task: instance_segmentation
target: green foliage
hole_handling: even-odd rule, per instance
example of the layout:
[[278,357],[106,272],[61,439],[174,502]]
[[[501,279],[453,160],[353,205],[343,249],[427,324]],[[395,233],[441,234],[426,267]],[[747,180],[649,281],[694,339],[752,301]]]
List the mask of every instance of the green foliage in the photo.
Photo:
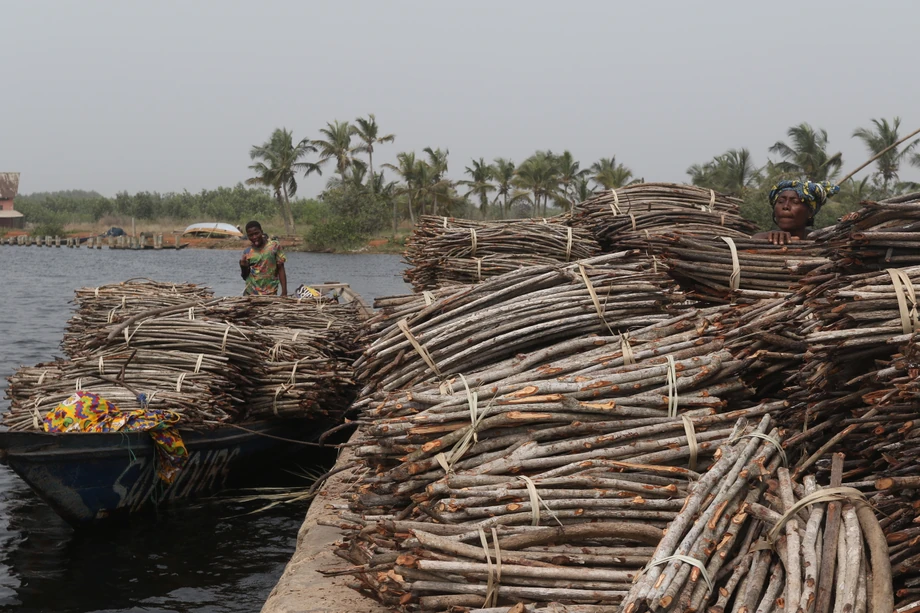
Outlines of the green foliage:
[[322,194],[322,202],[327,206],[333,217],[337,217],[348,220],[350,228],[364,235],[369,235],[383,228],[388,218],[388,205],[392,203],[386,195],[377,194],[366,188],[350,183],[346,183],[329,189]]
[[331,213],[329,205],[316,199],[299,199],[291,202],[291,206],[295,222],[299,224],[315,225],[321,223],[331,215]]
[[126,192],[120,192],[113,198],[106,198],[94,192],[61,192],[29,194],[16,197],[14,207],[23,213],[27,222],[34,224],[58,224],[98,222],[101,218],[113,215],[148,220],[167,218],[189,221],[218,221],[240,224],[254,218],[265,218],[273,215],[276,208],[269,193],[265,189],[250,188],[238,183],[234,188],[223,187],[194,194],[188,192],[174,193],[142,192],[132,195]]
[[392,205],[394,196],[392,186],[376,191],[371,187],[360,183],[357,176],[349,178],[346,172],[346,180],[330,181],[330,186],[322,195],[322,200],[309,205],[310,214],[323,217],[318,219],[304,237],[308,248],[321,250],[334,249],[351,249],[363,245],[367,238],[384,228],[389,218],[389,209]]
[[367,234],[363,232],[359,221],[339,216],[334,216],[311,227],[304,237],[308,249],[315,250],[354,249],[364,244]]
[[30,235],[35,236],[64,236],[65,232],[63,226],[57,223],[44,223],[33,226],[29,232]]

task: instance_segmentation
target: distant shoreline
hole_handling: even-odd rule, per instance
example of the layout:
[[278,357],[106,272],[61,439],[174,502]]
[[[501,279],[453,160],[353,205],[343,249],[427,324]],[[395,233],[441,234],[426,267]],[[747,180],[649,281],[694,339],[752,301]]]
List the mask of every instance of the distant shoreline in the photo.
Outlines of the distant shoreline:
[[[278,237],[283,249],[289,252],[354,254],[358,253],[400,255],[404,252],[405,246],[399,243],[392,243],[388,238],[376,238],[368,240],[366,244],[356,249],[342,249],[312,250],[304,248],[302,239],[287,239]],[[180,244],[185,245],[182,249],[202,249],[209,250],[213,249],[233,251],[242,250],[249,244],[246,239],[234,238],[216,238],[184,237],[180,235],[163,233],[163,244],[169,248],[175,244],[175,239],[178,235]],[[61,236],[63,242],[63,238],[78,238],[82,239],[97,235],[91,235],[84,232],[76,232]],[[4,234],[5,238],[21,235],[29,235],[27,231],[15,230]]]

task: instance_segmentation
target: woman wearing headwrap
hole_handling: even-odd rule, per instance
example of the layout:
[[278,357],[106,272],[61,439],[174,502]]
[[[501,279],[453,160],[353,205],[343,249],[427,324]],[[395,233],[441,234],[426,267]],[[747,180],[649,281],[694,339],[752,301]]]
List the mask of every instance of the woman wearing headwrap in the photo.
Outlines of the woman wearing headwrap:
[[784,180],[775,185],[769,193],[769,202],[773,211],[773,221],[779,229],[755,234],[753,238],[764,239],[778,245],[787,244],[794,240],[806,239],[808,232],[807,228],[813,225],[815,216],[828,198],[839,192],[840,187],[827,182],[819,182],[792,180]]

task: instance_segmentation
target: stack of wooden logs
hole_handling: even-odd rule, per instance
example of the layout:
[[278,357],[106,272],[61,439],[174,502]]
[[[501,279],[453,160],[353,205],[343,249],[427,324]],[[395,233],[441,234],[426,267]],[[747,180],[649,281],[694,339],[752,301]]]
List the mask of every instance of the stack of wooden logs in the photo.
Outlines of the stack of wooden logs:
[[[70,323],[64,345],[73,359],[22,368],[9,379],[10,411],[4,415],[4,424],[13,429],[40,428],[41,417],[79,389],[101,395],[123,409],[168,408],[179,414],[183,427],[210,427],[219,422],[284,417],[311,417],[331,425],[339,421],[355,397],[356,386],[351,365],[361,345],[363,332],[356,307],[321,301],[258,297],[212,298],[205,288],[143,282],[77,290],[78,310]],[[271,320],[294,327],[265,326]]]
[[372,345],[355,364],[367,385],[366,390],[391,391],[456,373],[466,373],[483,365],[493,364],[521,352],[593,333],[606,333],[640,327],[668,319],[667,307],[683,301],[683,295],[676,291],[667,276],[650,270],[631,253],[618,253],[598,257],[567,265],[529,267],[498,277],[447,296],[381,329]]
[[877,202],[866,202],[861,209],[843,217],[839,223],[816,231],[811,235],[818,241],[825,245],[828,253],[840,270],[848,272],[920,265],[920,193],[913,193]]
[[[836,276],[817,270],[796,294],[752,303],[701,308],[685,305],[651,324],[612,335],[601,329],[487,360],[451,375],[426,376],[386,388],[369,386],[360,400],[364,436],[355,451],[366,471],[340,524],[350,532],[339,554],[351,561],[360,586],[385,602],[409,610],[445,610],[453,605],[494,613],[518,602],[523,610],[550,611],[553,599],[577,608],[591,601],[594,611],[616,611],[650,554],[605,524],[628,521],[659,528],[670,521],[667,533],[690,548],[692,561],[669,559],[668,586],[653,578],[647,594],[631,601],[634,610],[742,610],[777,610],[777,601],[839,607],[891,596],[892,574],[901,606],[920,593],[920,538],[913,528],[918,506],[910,489],[915,456],[912,416],[920,387],[911,380],[912,354],[894,354],[892,361],[872,362],[875,387],[863,385],[870,377],[827,386],[832,398],[847,402],[827,412],[806,403],[810,391],[799,383],[812,374],[809,361],[847,364],[852,353],[822,349],[821,326],[833,326],[853,308],[839,308],[850,295]],[[620,502],[636,493],[621,482],[638,479],[648,493],[667,486],[684,510],[705,477],[683,484],[674,470],[705,470],[711,461],[750,444],[754,449],[735,480],[712,477],[728,500],[701,493],[703,504],[684,518],[667,509],[640,506],[663,504],[649,493],[635,499],[638,507]],[[790,547],[782,535],[793,521],[783,520],[774,553],[753,546],[793,504],[832,479],[829,463],[835,435],[854,430],[868,434],[847,445],[849,454],[836,484],[851,488],[841,500],[813,502],[796,519],[801,538]],[[383,321],[434,313],[464,294],[447,291],[444,295],[395,300],[388,315],[380,315],[378,339],[388,338]],[[871,329],[882,327],[889,336],[901,322],[896,304],[882,304],[878,295],[866,307],[868,347],[875,347]],[[813,536],[829,531],[834,513],[843,539],[837,570],[819,581],[815,560],[832,560],[836,550],[823,550]],[[739,417],[757,419],[772,414],[787,431],[785,437],[768,418],[756,435],[745,427],[743,439],[719,426]],[[884,519],[867,529],[866,508],[854,489],[870,493],[877,475],[887,476],[886,489],[869,499]],[[504,563],[534,567],[497,576],[498,556]],[[856,280],[860,291],[874,291],[880,280],[869,275]],[[777,392],[790,400],[758,405],[753,402]],[[555,528],[526,526],[540,508],[539,522],[558,522]],[[878,534],[896,545],[883,560]],[[702,564],[715,589],[711,590],[694,564]],[[866,415],[869,406],[885,412],[885,420]],[[786,570],[798,560],[799,584]],[[686,552],[663,548],[656,559]],[[666,384],[671,363],[680,374]],[[651,565],[636,585],[657,572]],[[796,473],[777,470],[787,460]],[[667,417],[675,407],[687,419]],[[580,488],[594,488],[593,503]],[[605,490],[616,479],[619,494]],[[700,517],[709,508],[715,523]],[[779,491],[793,491],[791,504]],[[890,353],[902,345],[886,342]],[[694,434],[680,431],[688,421]],[[717,453],[717,445],[736,440]]]
[[158,309],[170,309],[181,305],[200,306],[209,303],[213,297],[213,293],[209,288],[191,284],[159,282],[148,279],[132,279],[124,282],[97,287],[78,288],[75,293],[76,310],[66,325],[62,345],[65,355],[72,357],[84,356],[92,351],[91,345],[101,331],[108,325],[120,323],[138,314],[154,312]]
[[422,216],[407,243],[405,258],[410,267],[405,273],[405,279],[418,291],[433,289],[447,285],[479,283],[485,280],[525,266],[546,265],[571,262],[596,255],[600,249],[588,230],[566,226],[559,217],[542,221],[529,219],[479,222],[430,216]]
[[663,183],[641,183],[603,193],[577,205],[573,219],[574,226],[588,228],[606,252],[630,247],[636,239],[647,239],[655,235],[675,233],[706,237],[725,236],[735,239],[745,238],[756,231],[756,225],[739,215],[740,200],[715,193],[711,190],[694,186]]
[[720,460],[698,481],[681,513],[669,526],[646,570],[624,599],[623,613],[654,611],[726,611],[731,603],[731,611],[893,611],[894,605],[891,565],[882,526],[861,491],[841,486],[844,456],[837,454],[828,488],[819,488],[814,476],[805,476],[800,484],[794,482],[788,469],[780,467],[776,431],[764,440],[740,441],[724,448]]
[[[823,248],[811,241],[794,241],[787,245],[774,245],[766,241],[744,237],[740,238],[693,236],[682,234],[668,234],[646,241],[631,241],[637,247],[642,242],[652,245],[651,250],[661,254],[663,262],[669,273],[692,298],[709,302],[754,302],[761,299],[784,297],[797,290],[808,275],[829,264],[829,260],[823,255]],[[806,282],[815,283],[810,277]]]
[[84,358],[65,360],[21,368],[10,377],[7,393],[11,401],[10,409],[3,417],[3,424],[13,430],[40,429],[41,418],[78,390],[91,391],[125,409],[141,409],[141,393],[145,405],[152,409],[165,409],[178,413],[183,423],[211,425],[234,418],[239,412],[240,404],[233,401],[240,394],[238,382],[243,376],[239,369],[226,355],[205,354],[157,349],[132,349],[113,347]]
[[[355,454],[366,470],[348,509],[338,523],[350,533],[339,553],[357,566],[349,569],[366,589],[388,604],[430,610],[524,602],[594,602],[614,606],[623,598],[652,551],[638,544],[654,542],[654,532],[674,520],[722,442],[753,432],[776,435],[769,418],[758,427],[735,423],[740,417],[758,422],[769,412],[779,412],[783,403],[752,404],[754,389],[743,382],[777,363],[756,353],[764,348],[750,333],[760,325],[772,327],[787,310],[778,300],[755,307],[726,306],[687,310],[619,336],[583,336],[560,340],[465,371],[463,376],[435,377],[390,391],[372,390],[360,401],[363,438],[356,442]],[[504,574],[490,581],[479,529],[494,547],[497,539]],[[776,449],[754,435],[744,438],[769,455]],[[748,357],[736,360],[724,347],[730,345]]]
[[[446,610],[451,606],[483,606],[483,602],[508,606],[517,602],[591,602],[613,606],[622,600],[662,536],[662,528],[677,518],[695,489],[701,474],[680,465],[687,461],[689,432],[693,432],[696,470],[707,468],[720,443],[761,430],[764,426],[748,427],[745,418],[757,420],[774,406],[765,405],[718,415],[696,409],[678,417],[623,418],[573,409],[566,415],[566,402],[541,410],[522,398],[523,405],[483,409],[475,431],[466,427],[434,440],[439,424],[402,429],[402,438],[429,440],[407,456],[407,461],[382,474],[363,478],[349,508],[336,523],[352,535],[338,553],[357,566],[348,571],[385,603],[427,610]],[[395,459],[378,456],[379,429],[356,450],[373,464],[379,460],[390,465]],[[750,439],[759,448],[764,441]],[[587,408],[601,403],[581,403]],[[400,437],[390,429],[389,438]],[[499,563],[502,570],[488,568]]]

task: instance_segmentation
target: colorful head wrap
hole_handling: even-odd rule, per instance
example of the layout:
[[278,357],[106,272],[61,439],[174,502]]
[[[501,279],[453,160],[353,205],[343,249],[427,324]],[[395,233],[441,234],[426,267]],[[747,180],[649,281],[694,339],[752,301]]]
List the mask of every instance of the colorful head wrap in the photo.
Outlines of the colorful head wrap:
[[781,192],[789,190],[794,191],[811,209],[813,216],[817,214],[820,209],[826,202],[828,198],[836,194],[840,191],[840,187],[827,181],[819,182],[792,180],[784,180],[774,185],[769,194],[769,201],[771,208],[774,206],[777,198]]

